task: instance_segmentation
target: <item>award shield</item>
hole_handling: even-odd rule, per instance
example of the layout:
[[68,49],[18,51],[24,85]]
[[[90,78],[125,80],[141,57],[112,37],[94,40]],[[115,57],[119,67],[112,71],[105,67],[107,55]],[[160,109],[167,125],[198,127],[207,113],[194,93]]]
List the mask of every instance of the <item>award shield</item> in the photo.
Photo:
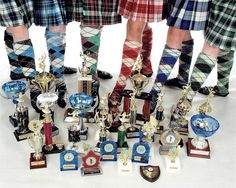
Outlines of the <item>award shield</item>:
[[76,151],[72,150],[66,150],[60,153],[60,170],[63,171],[67,171],[78,170],[79,166],[79,164],[78,153]]
[[105,141],[101,143],[100,147],[101,161],[117,161],[117,144],[113,141]]
[[38,120],[31,120],[29,124],[29,129],[33,132],[28,138],[29,145],[34,149],[35,153],[31,153],[30,156],[30,169],[42,168],[46,168],[47,166],[46,157],[42,152],[42,148],[44,144],[44,141],[43,136],[40,132],[43,126],[43,124]]
[[148,143],[144,142],[138,142],[133,145],[132,156],[132,162],[144,163],[148,163],[149,161],[150,147]]
[[2,91],[5,93],[1,95],[5,98],[11,99],[16,106],[14,115],[9,116],[9,119],[12,125],[17,128],[14,133],[15,137],[16,137],[17,141],[25,140],[31,133],[31,132],[28,128],[29,118],[28,113],[28,109],[25,105],[24,107],[24,93],[26,92],[27,88],[27,86],[25,82],[19,81],[9,81],[11,82],[4,83],[2,86]]
[[155,166],[150,165],[146,166],[140,166],[140,173],[142,177],[146,180],[150,182],[154,182],[159,179],[160,175],[160,168],[159,166]]

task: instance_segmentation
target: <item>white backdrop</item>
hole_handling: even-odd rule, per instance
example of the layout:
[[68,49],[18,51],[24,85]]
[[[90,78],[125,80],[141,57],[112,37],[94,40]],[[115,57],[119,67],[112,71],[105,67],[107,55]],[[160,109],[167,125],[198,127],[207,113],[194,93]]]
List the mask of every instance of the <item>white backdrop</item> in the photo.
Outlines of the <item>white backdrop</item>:
[[[8,121],[8,115],[13,113],[14,109],[13,105],[10,100],[0,98],[0,156],[0,188],[13,188],[42,187],[46,188],[51,187],[94,187],[168,187],[197,188],[225,187],[232,188],[236,186],[235,174],[236,166],[236,149],[235,145],[236,139],[235,135],[236,129],[234,124],[236,120],[235,116],[236,94],[236,68],[235,65],[232,71],[230,90],[230,95],[225,98],[216,97],[212,100],[213,110],[211,115],[217,118],[221,125],[219,131],[209,139],[212,153],[211,159],[205,159],[191,158],[187,157],[185,147],[181,150],[180,157],[182,168],[181,172],[177,174],[171,174],[166,171],[164,159],[158,152],[159,145],[157,141],[153,144],[154,154],[149,164],[159,165],[161,169],[161,176],[159,180],[154,183],[149,183],[142,178],[139,173],[139,164],[133,164],[133,174],[129,176],[122,176],[118,175],[116,163],[102,163],[103,175],[99,176],[83,177],[82,178],[79,171],[71,172],[61,172],[59,164],[59,155],[53,155],[47,156],[48,166],[46,169],[29,170],[29,155],[32,150],[26,141],[17,143],[13,135],[14,130]],[[119,25],[103,27],[102,38],[98,68],[108,71],[114,75],[113,80],[101,81],[101,95],[106,94],[111,91],[118,76],[121,64],[122,48],[125,37],[125,23]],[[76,67],[81,66],[81,60],[79,55],[81,50],[79,27],[79,23],[71,23],[67,29],[67,44],[65,65]],[[152,60],[155,73],[159,63],[159,61],[165,41],[167,29],[165,22],[153,24],[154,33]],[[30,30],[30,35],[35,49],[36,61],[46,50],[46,45],[44,37],[44,28],[41,28],[33,26]],[[1,72],[0,81],[1,86],[5,82],[9,80],[9,67],[3,40],[4,28],[0,28],[0,67]],[[174,104],[181,95],[181,90],[166,88],[164,100],[165,114],[166,118],[163,124],[167,127],[169,120],[169,113],[171,105]],[[68,125],[62,122],[62,117],[65,110],[56,107],[55,120],[56,124],[60,129],[60,135],[54,139],[67,143],[67,129]],[[203,42],[203,32],[194,32],[195,45],[193,63],[201,50]],[[69,90],[69,94],[75,93],[77,89],[76,82],[77,75],[66,76],[66,80]],[[206,98],[205,96],[198,94],[195,99],[191,113],[189,113],[188,118],[196,112],[197,105],[201,104]],[[216,83],[216,70],[207,81],[207,85]],[[89,136],[91,137],[89,142],[95,144],[94,140],[95,128],[91,126]],[[30,119],[37,118],[37,113],[30,108]],[[155,75],[153,75],[147,88],[149,90],[154,80]],[[29,92],[25,103],[29,106]],[[190,136],[194,135],[190,129]],[[174,73],[176,73],[176,67]]]

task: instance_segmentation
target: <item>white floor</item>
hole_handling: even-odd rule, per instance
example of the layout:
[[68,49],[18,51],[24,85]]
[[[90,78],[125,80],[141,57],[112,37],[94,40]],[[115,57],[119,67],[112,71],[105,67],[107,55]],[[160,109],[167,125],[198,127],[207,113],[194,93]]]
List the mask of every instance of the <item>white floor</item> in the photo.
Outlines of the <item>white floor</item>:
[[[7,100],[0,97],[0,102],[1,106],[0,111],[0,141],[0,188],[8,188],[47,187],[94,187],[168,187],[197,188],[202,187],[207,188],[224,187],[231,188],[236,187],[236,177],[235,173],[236,167],[236,148],[235,144],[236,140],[236,128],[234,124],[236,121],[235,113],[236,99],[236,68],[234,65],[230,82],[230,95],[225,98],[216,97],[212,100],[213,110],[211,114],[219,120],[221,126],[219,130],[216,134],[209,138],[211,149],[211,159],[204,159],[187,157],[185,147],[181,150],[180,157],[182,168],[181,172],[177,174],[171,174],[166,171],[164,158],[158,154],[159,145],[157,141],[154,144],[154,155],[150,161],[150,164],[159,165],[161,169],[161,175],[159,180],[154,183],[149,183],[142,178],[139,173],[139,164],[133,164],[133,174],[129,176],[118,176],[117,163],[102,163],[103,175],[90,177],[81,177],[80,172],[61,172],[59,165],[59,155],[53,155],[47,156],[48,165],[47,169],[29,170],[29,155],[32,150],[27,141],[17,142],[12,134],[14,130],[8,121],[8,115],[13,113],[14,107],[10,100]],[[106,81],[101,81],[101,95],[108,94],[112,89],[115,83],[120,68],[122,47],[125,35],[125,23],[120,25],[105,27],[102,36],[102,41],[99,62],[99,68],[110,72],[114,74],[114,79]],[[81,50],[79,30],[79,23],[73,23],[68,26],[67,39],[67,47],[65,64],[76,67],[81,66],[81,61],[79,54]],[[167,28],[164,23],[153,24],[154,31],[154,35],[152,59],[154,70],[156,71],[165,41]],[[43,28],[32,27],[30,34],[35,48],[36,60],[46,51]],[[1,72],[0,85],[9,80],[9,66],[5,51],[3,40],[3,35],[4,29],[0,28],[1,43],[0,44],[0,68]],[[170,106],[174,104],[181,95],[181,91],[167,88],[165,91],[164,104],[166,118],[163,125],[168,126]],[[67,144],[67,129],[68,125],[64,123],[62,116],[65,110],[56,107],[55,121],[60,130],[60,135],[54,139],[61,141]],[[194,61],[197,55],[201,50],[203,41],[202,32],[194,32],[193,36],[195,40]],[[66,80],[69,90],[69,94],[75,93],[77,89],[76,82],[77,75],[66,76]],[[198,94],[195,100],[191,113],[189,113],[188,118],[197,112],[196,107],[205,101],[206,97]],[[89,142],[95,144],[94,138],[96,126],[90,126]],[[215,70],[206,84],[213,84],[216,82],[216,73]],[[37,114],[30,108],[30,119],[37,118]],[[154,77],[150,78],[150,83],[146,89],[150,90]],[[29,93],[27,93],[26,105],[30,107],[29,102]],[[194,136],[192,129],[189,135]]]

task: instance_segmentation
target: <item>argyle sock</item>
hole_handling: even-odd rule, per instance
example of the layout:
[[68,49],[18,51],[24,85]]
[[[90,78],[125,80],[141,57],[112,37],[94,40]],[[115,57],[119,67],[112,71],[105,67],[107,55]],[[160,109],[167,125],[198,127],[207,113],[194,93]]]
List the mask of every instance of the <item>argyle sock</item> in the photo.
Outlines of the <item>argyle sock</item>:
[[24,76],[22,71],[22,67],[20,65],[18,61],[18,56],[15,54],[13,46],[13,38],[12,33],[10,33],[6,31],[5,30],[4,36],[5,46],[8,58],[10,65],[10,77],[13,77],[18,75],[19,77],[21,74],[22,78]]
[[81,25],[80,28],[81,35],[82,49],[84,54],[89,53],[89,57],[86,63],[86,65],[89,69],[90,70],[90,74],[94,75],[97,71],[98,55],[100,46],[100,42],[102,27],[96,27],[98,28],[92,27],[90,27]]
[[204,83],[207,78],[216,64],[217,62],[217,58],[209,56],[203,52],[201,53],[200,53],[196,61],[192,74],[190,78],[190,84],[191,84],[189,92],[187,97],[191,102],[196,93],[201,87]]
[[234,51],[231,51],[227,52],[222,52],[220,56],[218,57],[217,66],[217,79],[218,77],[217,85],[220,93],[228,93],[229,85],[229,81],[230,73],[232,69],[234,60]]
[[141,53],[143,60],[143,62],[141,72],[143,74],[150,77],[153,73],[151,61],[150,59],[151,59],[152,44],[153,36],[152,28],[148,29],[143,32],[142,43],[142,48]]
[[194,41],[192,40],[188,40],[190,41],[185,41],[182,43],[182,47],[181,54],[179,60],[179,70],[177,78],[182,82],[186,84],[188,83],[189,74],[191,62],[192,61],[193,49]]

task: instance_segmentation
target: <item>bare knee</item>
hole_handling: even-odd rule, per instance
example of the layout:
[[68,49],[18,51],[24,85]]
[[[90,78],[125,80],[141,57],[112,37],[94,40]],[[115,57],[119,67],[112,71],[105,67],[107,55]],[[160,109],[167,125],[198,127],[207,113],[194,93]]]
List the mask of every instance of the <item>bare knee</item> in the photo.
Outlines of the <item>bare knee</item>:
[[166,42],[168,46],[172,48],[181,49],[182,45],[182,41],[183,42],[187,31],[178,29],[173,27],[169,27],[168,32],[167,38],[167,42]]
[[129,20],[127,24],[127,34],[126,38],[129,40],[141,42],[142,40],[142,34],[146,25],[146,23],[144,22],[137,21],[133,21]]
[[217,58],[218,57],[220,53],[220,49],[216,48],[212,46],[206,42],[205,42],[203,47],[202,52],[210,56]]
[[28,28],[24,26],[19,26],[15,27],[11,27],[7,28],[7,31],[11,33],[12,33],[14,41],[15,42],[23,41],[24,40],[29,39],[29,35]]

